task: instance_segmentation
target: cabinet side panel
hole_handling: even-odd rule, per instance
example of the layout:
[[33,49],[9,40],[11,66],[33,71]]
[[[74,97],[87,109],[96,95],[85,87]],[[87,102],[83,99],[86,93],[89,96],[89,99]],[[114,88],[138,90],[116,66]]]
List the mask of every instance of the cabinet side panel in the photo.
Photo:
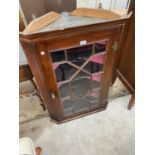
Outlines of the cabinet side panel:
[[[36,46],[36,51],[37,51],[36,53],[41,66],[42,67],[44,76],[46,80],[45,83],[46,81],[45,85],[46,83],[46,90],[47,88],[50,95],[51,101],[51,103],[52,109],[53,107],[57,118],[57,120],[61,120],[62,118],[62,113],[63,115],[62,108],[60,102],[60,97],[58,91],[57,85],[54,73],[52,66],[52,64],[48,51],[47,52],[46,47],[45,45],[41,43],[37,43]],[[45,52],[44,53],[42,56],[41,52]],[[51,97],[53,95],[56,97]]]
[[52,110],[51,102],[51,98],[50,100],[48,89],[46,87],[45,80],[43,74],[38,58],[36,54],[34,45],[33,43],[29,43],[21,41],[22,48],[24,49],[24,52],[26,56],[31,69],[34,76],[36,80],[38,86],[43,98],[44,103],[51,117],[55,118],[55,113],[53,109]]
[[[120,42],[120,41],[122,34],[122,28],[124,27],[121,27],[116,30],[118,31],[110,31],[112,32],[108,43],[107,50],[105,65],[104,70],[104,75],[102,81],[102,86],[101,101],[104,103],[102,104],[106,104],[106,103],[108,99],[108,95],[111,82],[112,76],[115,71],[116,67],[115,69],[115,65],[118,55],[118,49]],[[117,47],[113,47],[115,46],[116,43],[117,45]]]
[[132,87],[134,90],[135,86],[135,16],[134,13],[131,19],[129,27],[127,36],[126,41],[122,50],[122,53],[118,69],[122,74],[128,82]]

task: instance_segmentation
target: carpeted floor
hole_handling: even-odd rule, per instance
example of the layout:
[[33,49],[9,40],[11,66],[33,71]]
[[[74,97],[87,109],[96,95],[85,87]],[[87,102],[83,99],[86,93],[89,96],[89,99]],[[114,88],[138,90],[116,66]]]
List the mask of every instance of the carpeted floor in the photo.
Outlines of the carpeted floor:
[[59,125],[53,124],[55,123],[50,122],[48,117],[41,118],[27,123],[20,124],[20,137],[28,136],[32,138],[36,146],[38,145],[42,147],[43,150],[42,155],[134,155],[135,146],[134,141],[134,134],[135,132],[134,127],[135,123],[134,118],[134,111],[135,113],[134,107],[131,111],[127,110],[127,105],[130,98],[130,94],[125,96],[116,98],[117,99],[111,99],[108,106],[107,110],[91,115],[78,119]]

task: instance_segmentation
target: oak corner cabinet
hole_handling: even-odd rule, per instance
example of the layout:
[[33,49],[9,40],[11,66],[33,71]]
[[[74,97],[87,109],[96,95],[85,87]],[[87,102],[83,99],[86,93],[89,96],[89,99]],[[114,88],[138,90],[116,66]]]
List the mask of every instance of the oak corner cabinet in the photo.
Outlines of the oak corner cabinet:
[[61,123],[106,109],[108,102],[108,94],[113,72],[114,72],[115,61],[117,57],[119,45],[120,44],[125,25],[130,17],[129,16],[119,19],[85,25],[66,28],[63,30],[57,30],[41,32],[30,34],[24,34],[20,33],[20,41],[25,54],[33,74],[35,78],[45,105],[47,109],[52,120],[58,123]]

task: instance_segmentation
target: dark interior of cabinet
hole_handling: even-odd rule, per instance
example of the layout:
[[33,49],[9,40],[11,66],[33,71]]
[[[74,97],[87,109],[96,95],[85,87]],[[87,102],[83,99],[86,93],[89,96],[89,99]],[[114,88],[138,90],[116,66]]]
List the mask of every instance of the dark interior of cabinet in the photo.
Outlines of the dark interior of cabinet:
[[65,116],[73,115],[84,111],[89,111],[93,109],[94,108],[98,107],[101,87],[101,81],[104,71],[104,67],[106,52],[107,41],[101,41],[103,42],[99,42],[87,45],[72,48],[68,49],[52,51],[51,52],[50,54],[52,63],[52,67],[55,73],[55,75],[57,82],[57,86],[59,89],[59,93],[61,98],[61,102]]

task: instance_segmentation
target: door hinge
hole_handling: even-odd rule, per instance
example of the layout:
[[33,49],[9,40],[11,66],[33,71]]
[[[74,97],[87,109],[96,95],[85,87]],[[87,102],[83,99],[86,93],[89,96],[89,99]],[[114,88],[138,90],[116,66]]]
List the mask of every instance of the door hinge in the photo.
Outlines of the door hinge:
[[116,51],[118,50],[118,42],[116,40],[112,46],[113,50]]

